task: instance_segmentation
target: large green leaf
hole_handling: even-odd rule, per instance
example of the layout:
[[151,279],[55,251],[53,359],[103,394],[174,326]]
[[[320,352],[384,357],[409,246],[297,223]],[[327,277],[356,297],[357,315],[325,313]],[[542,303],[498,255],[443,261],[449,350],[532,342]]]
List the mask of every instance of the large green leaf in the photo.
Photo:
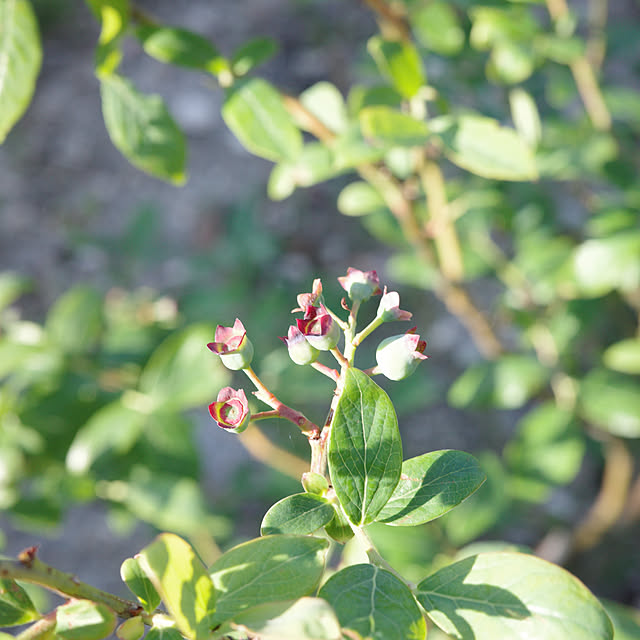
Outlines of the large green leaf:
[[410,42],[405,42],[386,40],[378,36],[374,36],[367,42],[367,49],[375,61],[382,74],[393,83],[398,92],[408,99],[412,98],[426,82],[426,78],[420,57],[414,45]]
[[389,524],[400,526],[410,526],[424,523],[439,517],[453,508],[469,496],[484,482],[485,476],[475,458],[469,454],[460,451],[444,450],[427,453],[405,461],[402,466],[402,472],[400,480],[390,499],[378,515],[377,520]]
[[442,139],[447,156],[454,164],[479,176],[492,179],[521,181],[537,179],[537,170],[533,154],[528,146],[515,130],[501,126],[493,119],[472,115],[465,115],[458,118],[440,134]]
[[274,161],[295,160],[302,149],[302,136],[285,107],[280,94],[270,83],[258,78],[252,78],[239,81],[230,89],[222,109],[222,114],[224,121],[237,138],[251,153]]
[[426,123],[386,106],[371,106],[360,110],[359,117],[362,135],[366,138],[371,140],[378,145],[417,146],[423,145],[429,138],[429,129]]
[[635,377],[598,369],[590,372],[580,384],[579,401],[579,409],[582,416],[608,432],[622,437],[635,438],[640,438],[640,381]]
[[267,604],[252,608],[238,615],[230,626],[235,629],[259,636],[260,640],[342,640],[342,635],[336,615],[326,600],[319,598],[304,597],[294,602]]
[[601,601],[613,623],[615,632],[614,636],[615,640],[640,640],[640,611],[636,608],[625,606],[615,602],[601,599]]
[[25,591],[15,581],[7,579],[0,579],[0,625],[5,627],[24,624],[40,617],[38,612]]
[[319,591],[319,596],[327,600],[333,607],[343,628],[349,629],[370,640],[423,640],[426,636],[426,623],[409,588],[391,573],[370,564],[351,565],[333,575]]
[[150,397],[153,405],[173,409],[184,409],[198,406],[214,399],[212,395],[215,389],[226,385],[229,377],[228,371],[221,363],[218,357],[208,351],[206,345],[212,338],[212,329],[206,325],[193,325],[182,331],[172,334],[154,351],[143,371],[140,380],[140,391]]
[[101,86],[102,108],[106,128],[113,143],[134,166],[156,177],[178,184],[185,183],[186,144],[183,134],[170,115],[161,97],[157,95],[144,95],[137,91],[129,81],[116,74],[100,76]]
[[538,638],[548,640],[611,640],[613,636],[612,625],[601,605],[581,582],[562,568],[530,555],[515,553],[496,552],[479,554],[456,562],[429,576],[418,585],[416,597],[432,620],[446,632],[462,640],[482,640]]
[[115,613],[104,604],[85,600],[72,600],[57,608],[56,615],[55,637],[62,640],[100,640],[110,635],[115,628],[117,620]]
[[0,0],[0,143],[2,143],[10,130],[26,109],[32,97],[41,63],[42,54],[37,23],[29,0]]
[[149,613],[153,612],[157,607],[161,600],[160,596],[151,582],[140,566],[139,561],[135,558],[128,558],[121,564],[120,573],[122,579],[128,587],[141,603],[144,609]]
[[343,391],[336,407],[332,422],[328,453],[328,464],[333,487],[349,519],[356,525],[366,524],[373,521],[391,496],[400,478],[402,463],[402,448],[395,410],[387,394],[368,376],[357,369],[351,368],[346,371]]
[[181,633],[191,640],[197,640],[208,637],[212,624],[212,616],[215,609],[215,591],[210,577],[190,545],[174,534],[165,533],[160,535],[137,556],[139,564],[158,592]]
[[237,546],[223,554],[209,569],[217,595],[217,608],[214,618],[214,625],[225,621],[248,609],[263,604],[295,599],[308,595],[316,588],[324,569],[325,555],[328,545],[327,540],[311,537],[276,535],[255,539]]
[[273,505],[264,516],[261,526],[261,535],[280,534],[289,534],[304,535],[312,533],[330,522],[334,516],[334,510],[331,504],[323,498],[306,493],[301,493],[288,496]]

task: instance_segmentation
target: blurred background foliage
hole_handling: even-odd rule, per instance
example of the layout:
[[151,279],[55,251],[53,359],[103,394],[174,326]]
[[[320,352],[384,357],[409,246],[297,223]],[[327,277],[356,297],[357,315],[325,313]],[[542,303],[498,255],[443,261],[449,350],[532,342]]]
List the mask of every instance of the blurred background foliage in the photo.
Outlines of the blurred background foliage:
[[[232,378],[205,349],[216,325],[242,318],[256,347],[257,369],[275,393],[323,421],[330,384],[290,362],[275,336],[285,335],[296,293],[309,290],[313,276],[324,277],[327,302],[337,310],[340,294],[334,279],[350,266],[377,270],[413,313],[432,358],[409,380],[387,387],[396,403],[409,455],[447,446],[476,453],[489,479],[476,494],[441,520],[412,531],[382,528],[374,536],[393,565],[419,578],[425,565],[438,566],[471,541],[499,539],[525,546],[569,568],[601,596],[640,607],[640,376],[640,39],[640,7],[635,2],[542,2],[406,0],[350,6],[338,34],[334,29],[344,2],[280,2],[291,22],[217,50],[186,32],[161,31],[177,17],[165,4],[92,1],[88,3],[103,25],[95,60],[107,130],[116,147],[137,167],[174,183],[210,171],[187,162],[181,130],[164,111],[158,128],[174,142],[149,154],[132,137],[150,135],[145,117],[130,119],[117,98],[124,92],[144,113],[146,99],[119,75],[129,56],[149,57],[204,73],[227,126],[249,152],[275,163],[270,176],[244,192],[215,219],[215,228],[186,250],[165,244],[162,201],[143,204],[132,191],[127,223],[115,234],[68,228],[69,245],[106,255],[101,277],[63,291],[46,311],[36,301],[47,298],[28,274],[6,271],[0,280],[0,503],[13,527],[28,530],[59,526],[69,506],[99,500],[108,506],[109,526],[124,533],[138,520],[191,537],[206,556],[235,536],[253,535],[262,511],[295,484],[295,467],[277,447],[284,443],[306,459],[305,443],[282,424],[247,431],[240,439],[266,466],[245,462],[229,468],[214,490],[202,477],[225,458],[224,434],[211,431],[203,408]],[[83,12],[64,3],[34,2],[45,38],[70,23]],[[152,277],[153,287],[140,287],[140,274],[158,273],[172,251],[181,252],[178,284]],[[333,63],[331,75],[298,72],[302,55],[348,60],[348,68]],[[265,194],[296,212],[277,223],[263,200]],[[116,30],[105,36],[105,6],[116,11]],[[620,638],[640,637],[629,619],[619,629]],[[28,117],[7,140],[5,150],[15,148]],[[225,162],[225,151],[211,150],[211,166]],[[361,367],[373,355],[364,346]],[[273,18],[274,3],[260,7]],[[285,25],[300,25],[295,37]]]

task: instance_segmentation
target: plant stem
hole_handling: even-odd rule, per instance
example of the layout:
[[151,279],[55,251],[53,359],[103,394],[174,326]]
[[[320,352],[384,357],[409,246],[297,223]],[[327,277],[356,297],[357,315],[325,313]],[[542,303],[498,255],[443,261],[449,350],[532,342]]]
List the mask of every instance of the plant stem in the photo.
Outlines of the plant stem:
[[316,361],[316,362],[311,363],[311,367],[315,369],[324,375],[336,382],[339,378],[339,374],[336,370]]
[[65,573],[46,564],[39,560],[36,555],[37,547],[30,547],[20,553],[17,560],[0,560],[0,578],[20,580],[39,585],[66,597],[89,600],[104,604],[114,611],[120,618],[129,618],[137,616],[141,616],[146,623],[150,623],[151,615],[145,614],[140,604],[114,595],[82,582],[74,575]]
[[31,625],[17,636],[17,640],[37,640],[41,638],[45,638],[51,634],[56,625],[57,611],[53,610]]

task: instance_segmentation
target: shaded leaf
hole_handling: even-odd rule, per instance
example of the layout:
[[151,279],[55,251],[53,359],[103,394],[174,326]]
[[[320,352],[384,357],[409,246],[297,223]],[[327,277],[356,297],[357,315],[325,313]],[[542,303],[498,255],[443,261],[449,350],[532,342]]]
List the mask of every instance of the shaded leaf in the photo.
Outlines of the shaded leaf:
[[599,602],[579,580],[561,568],[531,555],[496,552],[472,556],[454,563],[429,576],[418,585],[416,597],[433,621],[443,630],[463,640],[494,640],[498,638],[543,638],[547,640],[610,640],[614,637],[611,623]]
[[242,612],[258,605],[300,598],[311,593],[316,588],[324,569],[325,554],[328,547],[328,541],[314,537],[284,536],[279,535],[260,538],[241,544],[224,553],[209,569],[217,595],[217,607],[213,622],[214,625],[230,619]]
[[319,596],[325,599],[332,605],[342,626],[372,640],[423,640],[426,636],[426,624],[411,592],[406,585],[392,574],[371,564],[359,564],[350,566],[334,574],[320,589]]
[[25,590],[14,581],[9,579],[0,579],[0,625],[4,627],[25,624],[40,617],[34,605]]
[[145,632],[145,626],[141,616],[136,616],[126,620],[119,625],[115,631],[116,637],[120,640],[138,640],[144,636]]
[[475,458],[469,454],[460,451],[443,450],[432,452],[406,460],[403,464],[400,480],[389,500],[377,517],[378,521],[397,526],[411,526],[424,523],[439,517],[467,498],[484,482],[485,476]]
[[369,214],[386,206],[384,201],[376,189],[366,182],[362,181],[356,181],[348,185],[340,192],[337,202],[338,209],[345,215],[352,216],[360,216]]
[[100,77],[101,83],[102,110],[106,127],[112,142],[134,166],[156,177],[178,184],[185,183],[186,143],[182,133],[167,110],[162,98],[156,94],[147,96],[137,91],[130,82],[120,76],[115,74]]
[[424,5],[417,4],[417,9],[411,13],[411,26],[419,42],[425,47],[442,55],[455,55],[464,47],[465,36],[455,9],[447,3],[438,0]]
[[323,498],[307,493],[301,493],[285,497],[270,508],[265,515],[261,524],[261,535],[280,534],[289,534],[304,535],[312,533],[330,522],[334,515],[334,510],[331,504]]
[[215,606],[215,591],[210,577],[190,545],[186,541],[173,534],[165,533],[160,535],[136,557],[141,567],[154,586],[182,634],[191,640],[208,637],[212,625],[211,621]]
[[402,447],[395,411],[387,394],[363,372],[350,367],[345,374],[344,388],[334,413],[328,450],[328,465],[333,486],[347,516],[356,526],[372,522],[391,496],[400,478],[402,462]]
[[120,574],[123,581],[141,603],[146,612],[151,613],[157,608],[161,600],[160,596],[151,582],[140,566],[137,558],[127,558],[122,564],[120,570]]
[[329,536],[340,544],[344,544],[354,537],[354,532],[349,522],[340,505],[334,505],[334,515],[332,519],[325,527],[325,531]]
[[380,71],[405,98],[412,98],[426,82],[426,78],[420,57],[412,42],[405,42],[386,40],[378,36],[374,36],[367,42],[367,49],[375,61]]
[[231,60],[231,69],[234,75],[239,77],[245,75],[256,67],[272,58],[276,53],[278,49],[278,44],[274,39],[266,37],[260,37],[250,40],[238,48],[233,54]]
[[600,599],[613,624],[615,632],[614,635],[615,640],[636,640],[640,639],[640,610],[611,601]]
[[388,107],[382,106],[374,106],[361,109],[359,116],[360,124],[363,136],[370,139],[376,144],[406,146],[421,146],[429,139],[429,129],[426,123]]
[[128,0],[88,0],[88,4],[101,24],[101,30],[96,51],[96,70],[98,74],[111,74],[118,66],[123,56],[119,46],[120,41],[127,28],[130,17],[130,8]]

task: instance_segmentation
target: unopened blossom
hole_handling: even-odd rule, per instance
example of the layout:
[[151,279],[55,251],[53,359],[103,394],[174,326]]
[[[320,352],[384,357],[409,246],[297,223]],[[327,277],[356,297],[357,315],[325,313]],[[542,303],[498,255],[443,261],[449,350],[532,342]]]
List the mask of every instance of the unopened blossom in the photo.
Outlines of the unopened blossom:
[[233,327],[225,327],[218,325],[215,332],[215,341],[207,344],[209,349],[220,356],[223,363],[228,369],[235,370],[244,369],[250,365],[253,357],[254,351],[253,346],[246,334],[246,331],[241,321],[237,318],[234,323]]
[[290,358],[295,363],[299,365],[306,365],[310,364],[316,360],[319,354],[319,350],[310,344],[302,332],[295,326],[290,326],[287,337],[281,337],[287,346]]
[[325,351],[332,349],[337,345],[341,333],[340,328],[329,313],[324,305],[320,304],[319,306],[310,306],[306,309],[304,319],[297,319],[297,328],[305,337],[309,343],[318,350]]
[[385,286],[377,312],[377,317],[385,322],[395,320],[410,320],[412,317],[412,313],[399,309],[399,295],[396,291],[388,292]]
[[414,372],[420,361],[425,360],[428,356],[424,355],[426,344],[413,329],[404,334],[389,337],[380,343],[376,352],[377,370],[391,380],[402,380]]
[[237,390],[230,387],[222,388],[217,396],[217,400],[209,405],[209,413],[221,428],[233,433],[241,433],[247,428],[251,416],[246,395],[243,389]]
[[321,280],[318,278],[313,280],[312,293],[304,293],[298,294],[297,299],[298,307],[292,310],[292,313],[301,311],[306,313],[307,309],[320,303],[322,299],[322,285]]
[[365,301],[373,295],[381,294],[379,279],[376,271],[363,271],[349,267],[346,276],[338,277],[338,281],[348,294],[353,302],[360,302]]

